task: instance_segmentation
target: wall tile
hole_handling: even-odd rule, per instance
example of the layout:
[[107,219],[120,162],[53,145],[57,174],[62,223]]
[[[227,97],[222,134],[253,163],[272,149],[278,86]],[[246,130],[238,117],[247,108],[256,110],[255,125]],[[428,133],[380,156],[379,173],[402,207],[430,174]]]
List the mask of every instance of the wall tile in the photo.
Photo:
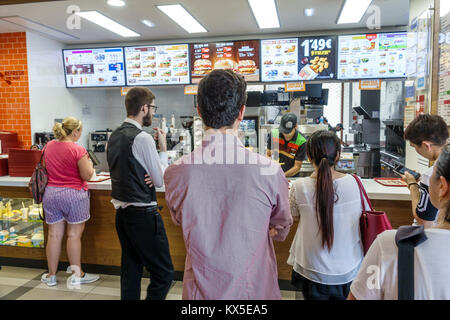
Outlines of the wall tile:
[[17,80],[12,78],[12,84],[8,85],[5,81],[1,81],[0,86],[0,130],[16,131],[19,136],[20,145],[25,148],[31,147],[31,126],[29,121],[30,117],[28,71],[26,51],[26,33],[21,33],[6,33],[0,34],[0,72],[13,71],[22,71],[25,73]]

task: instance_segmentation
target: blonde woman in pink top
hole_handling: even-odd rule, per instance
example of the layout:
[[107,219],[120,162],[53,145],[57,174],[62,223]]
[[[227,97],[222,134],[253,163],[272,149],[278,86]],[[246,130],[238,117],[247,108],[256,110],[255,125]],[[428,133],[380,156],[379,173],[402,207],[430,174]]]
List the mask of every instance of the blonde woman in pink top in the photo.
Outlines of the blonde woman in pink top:
[[72,285],[90,283],[98,280],[99,276],[83,272],[81,268],[81,238],[86,221],[90,218],[89,209],[89,193],[87,183],[94,173],[93,165],[88,156],[86,149],[76,143],[80,138],[82,131],[82,124],[80,120],[70,117],[64,119],[62,123],[56,123],[53,128],[56,139],[47,143],[44,152],[44,161],[48,174],[48,182],[43,199],[43,207],[45,215],[45,220],[49,227],[48,238],[46,250],[49,272],[42,276],[41,280],[49,286],[56,286],[56,275],[61,249],[62,241],[67,223],[67,253],[73,274],[70,280]]

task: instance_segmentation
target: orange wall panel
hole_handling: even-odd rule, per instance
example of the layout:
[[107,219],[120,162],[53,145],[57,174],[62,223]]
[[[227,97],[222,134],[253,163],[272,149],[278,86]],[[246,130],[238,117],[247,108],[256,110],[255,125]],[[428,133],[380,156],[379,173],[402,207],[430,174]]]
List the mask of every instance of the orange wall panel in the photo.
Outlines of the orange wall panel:
[[[14,131],[18,133],[21,147],[30,148],[32,142],[30,118],[29,86],[28,81],[27,51],[26,48],[26,33],[20,32],[18,33],[0,33],[0,126],[0,130]],[[6,80],[10,80],[12,84],[8,84]],[[11,74],[11,72],[16,72],[16,74]]]

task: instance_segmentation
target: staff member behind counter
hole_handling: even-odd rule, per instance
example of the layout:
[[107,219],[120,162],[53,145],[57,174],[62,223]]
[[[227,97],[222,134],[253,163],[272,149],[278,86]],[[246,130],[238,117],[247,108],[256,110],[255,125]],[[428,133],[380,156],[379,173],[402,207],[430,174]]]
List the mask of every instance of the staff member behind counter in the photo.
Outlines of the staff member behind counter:
[[[306,158],[306,139],[297,129],[297,116],[293,113],[287,113],[282,117],[279,129],[273,129],[269,137],[267,145],[267,156],[271,157],[273,151],[278,151],[279,157],[279,161],[286,177],[298,176],[303,162]],[[278,150],[273,150],[273,148],[278,148]]]

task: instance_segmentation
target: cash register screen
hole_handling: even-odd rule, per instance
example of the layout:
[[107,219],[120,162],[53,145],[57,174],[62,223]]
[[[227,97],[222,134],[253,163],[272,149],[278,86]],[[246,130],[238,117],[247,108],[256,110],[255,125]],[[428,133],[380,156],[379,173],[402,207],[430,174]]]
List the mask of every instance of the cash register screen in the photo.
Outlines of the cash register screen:
[[346,170],[354,170],[355,168],[354,163],[355,165],[354,160],[339,160],[337,164],[337,169]]

